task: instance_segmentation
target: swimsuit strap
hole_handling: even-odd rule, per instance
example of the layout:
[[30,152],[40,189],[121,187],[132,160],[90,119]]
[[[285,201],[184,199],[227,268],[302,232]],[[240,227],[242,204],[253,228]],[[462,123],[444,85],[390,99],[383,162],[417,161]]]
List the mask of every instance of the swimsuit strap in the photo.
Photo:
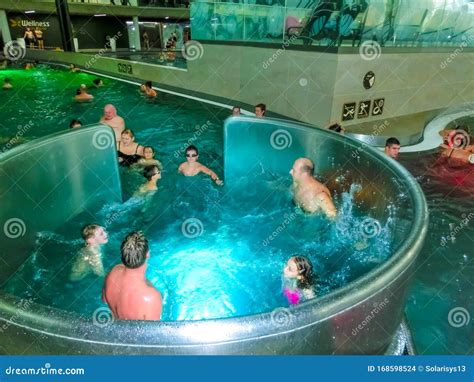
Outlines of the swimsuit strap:
[[141,146],[137,144],[136,150],[135,153],[136,155],[138,151],[138,148]]
[[118,145],[118,151],[120,151],[120,146],[121,142],[119,140]]
[[448,160],[450,158],[455,149],[453,148],[452,148],[450,153],[448,157]]

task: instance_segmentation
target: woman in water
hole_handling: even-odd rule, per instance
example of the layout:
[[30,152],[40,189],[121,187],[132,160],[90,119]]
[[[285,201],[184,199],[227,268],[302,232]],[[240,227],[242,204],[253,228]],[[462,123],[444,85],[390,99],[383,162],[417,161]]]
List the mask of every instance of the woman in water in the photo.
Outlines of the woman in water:
[[140,159],[137,163],[137,165],[143,166],[147,166],[154,165],[159,166],[161,169],[161,163],[156,159],[155,158],[155,150],[150,146],[145,146],[143,149],[143,158]]
[[312,264],[305,256],[294,256],[288,260],[284,268],[284,272],[283,292],[288,301],[291,305],[295,305],[301,302],[311,299],[315,297],[314,288],[313,283],[314,285],[312,270]]
[[138,162],[142,158],[143,154],[143,146],[140,145],[134,142],[135,137],[133,133],[130,129],[125,129],[121,134],[121,140],[118,144],[118,159],[121,166],[125,166],[127,167]]

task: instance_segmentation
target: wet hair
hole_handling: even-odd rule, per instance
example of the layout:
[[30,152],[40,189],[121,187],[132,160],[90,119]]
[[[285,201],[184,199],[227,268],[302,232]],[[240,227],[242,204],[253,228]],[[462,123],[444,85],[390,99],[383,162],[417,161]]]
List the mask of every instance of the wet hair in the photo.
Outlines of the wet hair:
[[5,78],[4,81],[4,83],[10,83],[11,82],[10,78]]
[[132,130],[130,129],[124,129],[121,134],[122,135],[128,135],[132,137],[133,139],[135,136]]
[[76,95],[80,95],[81,93],[81,89],[77,89],[76,91]]
[[331,124],[328,128],[329,130],[334,131],[338,133],[339,133],[343,130],[341,125],[338,123],[335,123]]
[[398,139],[394,137],[391,137],[386,140],[385,147],[391,147],[393,145],[400,145],[400,143]]
[[145,146],[144,145],[143,152],[147,149],[151,149],[153,155],[153,159],[155,155],[155,151],[153,147],[151,146]]
[[102,80],[99,78],[97,78],[93,80],[93,84],[95,85],[99,85]]
[[126,268],[134,269],[138,268],[143,265],[146,261],[146,257],[149,250],[148,240],[145,237],[143,233],[135,231],[128,234],[123,241],[121,245],[121,259]]
[[240,113],[241,108],[238,106],[233,106],[232,111],[235,111],[233,110],[238,109]]
[[312,161],[308,161],[311,163],[309,164],[305,164],[301,165],[300,170],[300,172],[305,173],[309,173],[312,177],[314,174],[314,165]]
[[85,242],[86,240],[86,243],[89,239],[93,238],[95,234],[97,229],[101,228],[101,226],[96,224],[91,224],[84,226],[81,231],[81,235]]
[[185,155],[190,151],[195,151],[198,156],[199,154],[197,147],[193,145],[191,145],[187,147],[185,151]]
[[154,175],[158,172],[161,172],[159,166],[155,165],[148,165],[150,166],[146,166],[143,170],[143,176],[149,181],[151,180]]
[[262,103],[260,103],[256,105],[255,104],[255,108],[260,108],[262,111],[264,115],[266,111],[266,105]]
[[73,119],[73,121],[72,119],[69,125],[70,129],[71,128],[75,127],[73,126],[78,124],[82,126],[82,122],[81,121],[77,119]]
[[297,268],[298,275],[302,277],[301,279],[297,279],[297,287],[301,289],[306,289],[312,287],[314,283],[313,267],[310,261],[307,257],[303,256],[295,256],[291,258],[295,263]]
[[147,87],[152,88],[152,81],[147,81],[143,84]]

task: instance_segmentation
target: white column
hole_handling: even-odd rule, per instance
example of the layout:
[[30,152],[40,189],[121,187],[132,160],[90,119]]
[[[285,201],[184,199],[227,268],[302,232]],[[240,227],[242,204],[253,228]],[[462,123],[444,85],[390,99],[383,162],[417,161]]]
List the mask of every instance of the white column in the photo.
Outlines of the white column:
[[9,27],[8,21],[5,10],[0,10],[0,29],[2,33],[4,43],[6,44],[12,40]]
[[135,49],[137,50],[141,50],[140,31],[139,27],[138,18],[139,17],[135,16],[133,18],[134,33],[135,39]]

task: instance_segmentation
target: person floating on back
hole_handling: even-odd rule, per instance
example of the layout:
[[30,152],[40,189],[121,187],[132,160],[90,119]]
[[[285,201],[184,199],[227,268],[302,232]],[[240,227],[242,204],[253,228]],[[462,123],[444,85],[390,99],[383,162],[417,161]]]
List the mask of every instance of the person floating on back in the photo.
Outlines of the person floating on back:
[[104,228],[95,224],[84,226],[81,233],[86,245],[80,250],[75,259],[69,279],[72,281],[78,281],[90,274],[94,274],[97,276],[104,276],[104,270],[102,260],[102,254],[101,247],[108,242],[108,235]]
[[198,150],[194,145],[189,145],[191,146],[187,147],[185,153],[187,161],[183,163],[179,166],[178,171],[182,174],[186,176],[195,176],[202,172],[211,177],[214,182],[218,185],[223,185],[223,181],[219,179],[216,173],[207,167],[198,162],[199,155]]
[[293,179],[293,185],[294,203],[304,211],[310,213],[315,213],[321,210],[329,218],[333,219],[337,216],[337,212],[332,200],[330,192],[328,188],[314,178],[314,164],[309,158],[299,158],[294,163],[290,173]]
[[391,137],[386,140],[384,152],[385,152],[385,154],[393,159],[398,159],[400,148],[400,143],[398,139],[394,137]]
[[126,320],[160,320],[162,311],[162,297],[160,292],[154,288],[145,275],[147,267],[147,261],[150,255],[148,242],[144,235],[140,232],[132,232],[126,236],[121,245],[121,259],[123,264],[116,265],[106,277],[102,295],[103,300],[107,303],[115,319]]
[[286,264],[283,271],[284,276],[283,287],[283,293],[291,305],[295,305],[301,302],[306,301],[315,297],[312,264],[305,256],[294,256],[289,259]]

